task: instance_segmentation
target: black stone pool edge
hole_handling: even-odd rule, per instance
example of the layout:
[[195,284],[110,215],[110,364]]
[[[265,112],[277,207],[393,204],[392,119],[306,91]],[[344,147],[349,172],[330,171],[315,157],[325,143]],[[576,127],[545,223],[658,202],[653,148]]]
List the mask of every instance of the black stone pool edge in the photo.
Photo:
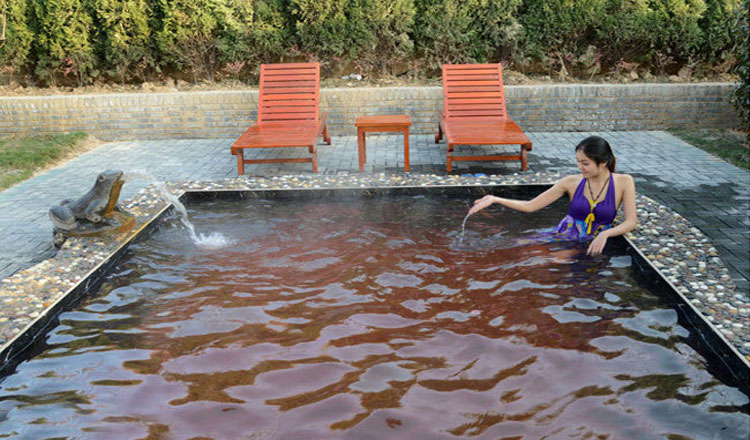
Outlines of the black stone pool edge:
[[[691,331],[688,340],[708,361],[708,367],[711,372],[750,396],[750,364],[737,350],[669,280],[655,267],[638,247],[628,237],[620,236],[610,241],[610,245],[626,253],[632,258],[634,271],[633,275],[636,281],[666,300],[677,312],[680,325],[698,331]],[[173,205],[166,205],[134,232],[103,260],[4,346],[0,352],[0,379],[14,371],[18,364],[36,355],[44,345],[44,338],[49,330],[56,325],[60,314],[75,307],[85,296],[96,294],[110,271],[123,257],[132,243],[147,238],[171,211]],[[215,199],[236,200],[255,198],[286,199],[345,197],[356,198],[391,195],[405,195],[438,194],[476,196],[490,193],[507,197],[533,197],[549,188],[550,184],[498,184],[493,185],[407,186],[375,187],[331,187],[327,188],[259,189],[186,190],[179,199],[187,205]]]
[[4,346],[0,352],[0,382],[7,375],[12,373],[17,365],[37,354],[47,332],[57,324],[59,315],[64,312],[72,309],[86,296],[96,294],[112,268],[118,264],[133,242],[147,238],[158,226],[160,220],[166,217],[173,208],[171,204],[164,207],[151,219],[135,231],[102,261],[92,269],[80,280],[59,298]]

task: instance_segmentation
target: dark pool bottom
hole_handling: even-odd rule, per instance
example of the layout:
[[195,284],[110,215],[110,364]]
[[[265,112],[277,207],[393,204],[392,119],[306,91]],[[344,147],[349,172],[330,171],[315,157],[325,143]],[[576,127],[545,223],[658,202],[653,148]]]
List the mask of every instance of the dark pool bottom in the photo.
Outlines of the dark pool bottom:
[[586,257],[582,244],[538,241],[538,226],[554,226],[565,207],[560,205],[535,215],[520,215],[494,210],[471,217],[463,243],[459,243],[460,225],[470,200],[415,196],[329,202],[272,201],[214,202],[199,205],[190,212],[199,232],[220,232],[232,242],[221,248],[197,248],[175,222],[134,247],[102,287],[101,295],[60,316],[60,325],[49,334],[43,353],[19,365],[16,372],[0,384],[0,438],[40,438],[402,439],[479,438],[605,438],[662,439],[745,438],[749,424],[747,396],[708,373],[704,359],[685,343],[689,332],[677,323],[677,313],[633,281],[628,256]]

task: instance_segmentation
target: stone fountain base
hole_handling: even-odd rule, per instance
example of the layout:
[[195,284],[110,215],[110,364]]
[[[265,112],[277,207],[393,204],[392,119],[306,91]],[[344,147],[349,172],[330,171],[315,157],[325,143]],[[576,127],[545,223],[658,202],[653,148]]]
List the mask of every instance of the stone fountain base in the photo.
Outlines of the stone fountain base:
[[99,222],[95,223],[87,221],[81,221],[76,224],[74,228],[69,230],[53,229],[53,242],[55,247],[59,249],[69,237],[91,237],[110,236],[116,234],[121,234],[127,232],[133,228],[135,224],[135,217],[117,207],[110,213],[109,218],[104,218]]

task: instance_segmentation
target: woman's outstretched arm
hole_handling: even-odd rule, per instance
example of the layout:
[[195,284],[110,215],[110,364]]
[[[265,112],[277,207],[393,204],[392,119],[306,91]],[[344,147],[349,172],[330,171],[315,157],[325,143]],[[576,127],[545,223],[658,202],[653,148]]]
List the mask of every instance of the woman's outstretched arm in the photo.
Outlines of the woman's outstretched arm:
[[525,201],[498,197],[490,195],[485,196],[475,201],[473,206],[468,213],[473,214],[495,203],[499,204],[518,211],[530,213],[543,208],[554,202],[567,193],[570,186],[575,184],[576,176],[567,176],[556,183],[549,189],[531,200]]

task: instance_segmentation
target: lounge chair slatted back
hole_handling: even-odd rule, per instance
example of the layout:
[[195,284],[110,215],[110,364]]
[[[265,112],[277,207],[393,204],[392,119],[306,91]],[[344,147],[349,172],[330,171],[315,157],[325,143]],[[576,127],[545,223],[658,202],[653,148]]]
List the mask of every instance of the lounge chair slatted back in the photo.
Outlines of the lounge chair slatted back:
[[258,124],[280,121],[285,122],[303,122],[308,121],[314,123],[318,122],[319,90],[319,63],[296,63],[294,64],[261,64],[260,93],[258,115]]
[[443,86],[445,118],[506,118],[506,113],[501,64],[493,64],[453,65],[444,64],[442,68],[443,76]]

